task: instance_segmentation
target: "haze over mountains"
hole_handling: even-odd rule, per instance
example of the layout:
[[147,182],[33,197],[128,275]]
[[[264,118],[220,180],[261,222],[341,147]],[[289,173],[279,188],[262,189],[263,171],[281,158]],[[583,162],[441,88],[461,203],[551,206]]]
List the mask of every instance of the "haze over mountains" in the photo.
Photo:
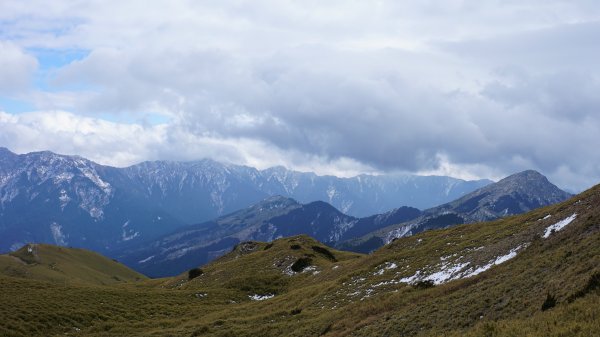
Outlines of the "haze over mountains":
[[280,167],[260,171],[249,167],[223,164],[210,160],[191,162],[146,162],[126,168],[118,168],[100,165],[81,157],[61,155],[46,151],[19,155],[0,147],[0,251],[16,250],[28,242],[43,242],[84,247],[102,252],[108,252],[141,240],[160,236],[184,226],[205,221],[249,206],[272,195],[291,197],[301,202],[326,201],[347,214],[363,216],[379,213],[401,206],[429,207],[449,201],[490,183],[488,180],[466,181],[449,177],[400,175],[367,176],[363,175],[352,178],[342,178],[290,171]]

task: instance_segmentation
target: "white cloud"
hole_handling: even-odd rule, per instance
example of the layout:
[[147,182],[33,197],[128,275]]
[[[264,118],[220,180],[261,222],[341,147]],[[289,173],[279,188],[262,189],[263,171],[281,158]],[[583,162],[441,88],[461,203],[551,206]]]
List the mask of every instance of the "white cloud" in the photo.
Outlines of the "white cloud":
[[173,160],[188,161],[209,158],[224,162],[247,165],[262,169],[279,165],[291,166],[299,170],[342,176],[350,176],[365,172],[375,172],[373,169],[348,158],[330,159],[295,151],[285,151],[267,143],[247,138],[222,138],[207,136],[201,136],[164,124],[148,126],[110,122],[96,118],[79,116],[65,111],[42,111],[19,114],[15,115],[0,111],[0,144],[18,153],[49,150],[64,154],[77,154],[105,165],[124,167],[146,160]]
[[37,67],[37,60],[32,56],[24,52],[19,46],[7,41],[0,40],[0,95],[19,95],[30,88],[33,74]]
[[[178,0],[163,4],[138,1],[93,1],[13,2],[0,5],[0,39],[7,42],[17,59],[29,59],[26,48],[46,48],[53,51],[84,49],[90,54],[52,71],[47,89],[39,87],[23,97],[41,112],[19,115],[4,114],[2,144],[15,150],[46,149],[83,155],[107,163],[119,165],[147,159],[194,159],[202,157],[261,166],[274,164],[346,175],[362,171],[404,171],[449,174],[464,177],[498,177],[529,168],[538,169],[565,188],[582,189],[600,180],[600,158],[591,145],[600,143],[600,118],[598,50],[600,7],[593,0],[469,1],[302,1],[202,2]],[[169,121],[163,125],[119,123],[113,121],[140,121],[153,114]],[[26,88],[36,64],[13,75]],[[59,131],[53,118],[60,118],[63,129]],[[114,122],[98,120],[107,116]]]
[[77,154],[105,164],[124,165],[143,160],[147,156],[152,154],[152,145],[161,143],[165,136],[164,126],[158,126],[150,128],[144,128],[138,125],[119,124],[97,119],[84,117],[61,111],[42,111],[15,115],[0,112],[0,143],[12,150],[20,153],[32,151],[50,150],[67,154]]

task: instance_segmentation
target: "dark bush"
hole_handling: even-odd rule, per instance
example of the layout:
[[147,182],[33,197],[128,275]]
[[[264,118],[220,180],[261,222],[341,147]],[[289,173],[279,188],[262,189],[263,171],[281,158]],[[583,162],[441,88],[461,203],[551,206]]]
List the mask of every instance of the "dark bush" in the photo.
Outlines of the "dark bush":
[[232,252],[236,251],[236,249],[239,253],[244,254],[250,253],[254,251],[258,248],[258,244],[256,242],[250,241],[246,241],[238,244],[233,247]]
[[297,244],[293,244],[295,245],[292,245],[289,247],[293,250],[297,250],[301,249],[301,246]]
[[302,271],[312,263],[312,259],[307,257],[301,257],[303,258],[299,258],[291,267],[292,271],[296,272],[300,272]]
[[193,268],[188,271],[188,279],[191,280],[197,277],[202,275],[203,274],[203,270],[199,268]]
[[302,309],[298,308],[291,310],[291,315],[296,315],[301,313]]
[[337,260],[332,252],[327,249],[319,246],[312,246],[313,251],[322,255],[328,259],[335,262]]
[[264,250],[267,250],[273,247],[274,244],[272,243],[267,244],[264,248]]
[[430,280],[423,280],[414,284],[414,287],[418,289],[424,289],[431,288],[435,286],[434,282]]
[[556,305],[557,302],[555,297],[552,294],[548,293],[547,292],[547,296],[541,308],[542,311],[545,311],[552,308]]

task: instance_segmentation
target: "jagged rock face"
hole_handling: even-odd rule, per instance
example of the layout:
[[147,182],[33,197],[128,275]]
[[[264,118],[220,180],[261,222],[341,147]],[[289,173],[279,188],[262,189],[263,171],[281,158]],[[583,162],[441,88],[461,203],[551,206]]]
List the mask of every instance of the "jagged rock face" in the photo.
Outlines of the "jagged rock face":
[[210,160],[191,162],[146,162],[126,168],[118,168],[103,166],[77,156],[67,156],[44,152],[17,155],[4,148],[0,148],[0,252],[15,249],[30,241],[85,247],[105,253],[145,240],[152,239],[186,225],[207,221],[249,206],[271,195],[282,195],[306,202],[321,200],[329,202],[343,211],[355,215],[367,215],[384,211],[405,204],[432,205],[451,200],[490,182],[485,180],[469,182],[446,177],[394,176],[360,176],[352,178],[341,178],[290,171],[280,167],[260,171],[249,167],[223,164]]
[[17,156],[13,162],[12,170],[3,169],[2,182],[0,194],[0,204],[3,209],[14,200],[23,197],[29,197],[29,201],[33,201],[39,196],[45,196],[44,192],[58,192],[57,200],[60,208],[63,209],[72,203],[88,213],[92,218],[103,219],[103,209],[108,203],[114,192],[113,187],[99,176],[97,169],[98,165],[82,158],[57,156],[47,152],[40,152],[30,156],[22,157]]
[[2,166],[0,173],[0,250],[4,251],[17,249],[19,245],[28,242],[47,242],[62,245],[80,246],[102,251],[107,251],[114,247],[140,237],[142,231],[150,235],[164,230],[162,223],[174,225],[183,223],[164,211],[152,207],[141,194],[124,179],[118,169],[102,166],[80,157],[58,155],[48,152],[41,152],[20,156],[5,152],[0,153]]

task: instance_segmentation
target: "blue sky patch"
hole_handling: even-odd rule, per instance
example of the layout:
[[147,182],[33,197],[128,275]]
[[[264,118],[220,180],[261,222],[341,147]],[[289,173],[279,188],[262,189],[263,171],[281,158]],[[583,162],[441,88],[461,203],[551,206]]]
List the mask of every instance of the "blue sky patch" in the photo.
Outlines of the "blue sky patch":
[[0,111],[3,111],[14,114],[19,113],[34,111],[35,107],[28,102],[16,99],[5,97],[0,96]]

